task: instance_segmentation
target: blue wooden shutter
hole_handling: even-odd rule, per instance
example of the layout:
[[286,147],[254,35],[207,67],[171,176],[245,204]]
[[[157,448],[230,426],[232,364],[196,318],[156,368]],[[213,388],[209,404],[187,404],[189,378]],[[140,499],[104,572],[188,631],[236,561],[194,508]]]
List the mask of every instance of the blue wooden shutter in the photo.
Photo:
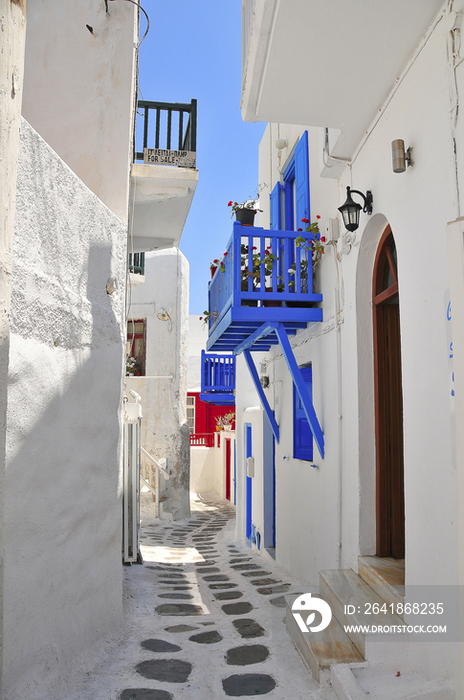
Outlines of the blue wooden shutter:
[[281,186],[279,181],[275,186],[270,195],[271,220],[270,225],[271,230],[281,230]]
[[294,157],[295,163],[295,182],[296,216],[295,229],[304,228],[301,222],[302,217],[310,219],[310,205],[309,182],[309,162],[308,139],[308,133],[306,130],[297,144]]
[[[294,458],[310,461],[313,461],[313,436],[300,399],[294,385],[293,390],[294,446]],[[301,368],[301,373],[309,394],[312,398],[312,366]]]

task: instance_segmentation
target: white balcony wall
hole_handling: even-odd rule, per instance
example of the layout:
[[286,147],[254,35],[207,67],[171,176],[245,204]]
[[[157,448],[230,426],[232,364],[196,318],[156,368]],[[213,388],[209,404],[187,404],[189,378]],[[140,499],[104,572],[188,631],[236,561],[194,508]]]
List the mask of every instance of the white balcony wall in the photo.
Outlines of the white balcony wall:
[[132,136],[134,124],[136,49],[137,41],[137,11],[133,4],[125,2],[108,2],[108,14],[103,1],[81,0],[75,3],[58,0],[39,0],[29,4],[28,9],[23,107],[23,115],[88,187],[122,220],[127,221],[129,194],[129,177],[132,158]]

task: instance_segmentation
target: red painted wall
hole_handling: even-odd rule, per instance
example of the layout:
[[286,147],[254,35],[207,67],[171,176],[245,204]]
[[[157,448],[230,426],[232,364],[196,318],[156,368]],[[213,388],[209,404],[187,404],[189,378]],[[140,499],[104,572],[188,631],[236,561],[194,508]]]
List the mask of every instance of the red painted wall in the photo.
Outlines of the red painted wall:
[[[233,406],[220,406],[201,401],[197,392],[188,392],[188,396],[195,396],[195,433],[203,434],[216,432],[216,419],[218,416],[222,416],[233,411],[235,407]],[[235,420],[233,424],[233,429],[235,429]]]

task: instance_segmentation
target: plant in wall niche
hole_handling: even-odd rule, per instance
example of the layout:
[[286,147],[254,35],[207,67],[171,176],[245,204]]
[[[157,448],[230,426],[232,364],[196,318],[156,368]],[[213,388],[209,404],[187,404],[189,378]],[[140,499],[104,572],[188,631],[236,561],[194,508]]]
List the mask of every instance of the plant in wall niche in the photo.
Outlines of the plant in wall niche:
[[127,357],[126,360],[126,376],[140,376],[142,369],[140,360],[133,357]]
[[229,413],[222,416],[218,416],[215,418],[216,422],[216,430],[228,430],[232,429],[232,426],[235,420],[235,411]]
[[203,312],[203,316],[200,316],[198,320],[203,321],[205,327],[209,324],[211,320],[216,321],[218,317],[218,313],[215,311],[210,312],[206,310]]

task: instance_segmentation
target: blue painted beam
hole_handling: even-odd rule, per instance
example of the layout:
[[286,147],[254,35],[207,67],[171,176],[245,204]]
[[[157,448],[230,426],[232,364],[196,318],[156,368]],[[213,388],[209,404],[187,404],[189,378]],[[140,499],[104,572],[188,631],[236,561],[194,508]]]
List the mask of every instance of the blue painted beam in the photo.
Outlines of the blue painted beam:
[[266,322],[258,328],[233,350],[235,356],[249,348],[253,346],[256,342],[270,334],[274,332],[278,324],[271,322]]
[[279,429],[275,419],[274,414],[270,407],[260,382],[259,378],[251,353],[247,348],[243,351],[245,359],[263,408],[268,418],[272,431],[277,442],[280,440]]
[[302,403],[304,411],[310,427],[319,452],[323,460],[324,458],[324,437],[310,397],[296,360],[285,329],[282,324],[277,324],[276,333],[296,389]]

